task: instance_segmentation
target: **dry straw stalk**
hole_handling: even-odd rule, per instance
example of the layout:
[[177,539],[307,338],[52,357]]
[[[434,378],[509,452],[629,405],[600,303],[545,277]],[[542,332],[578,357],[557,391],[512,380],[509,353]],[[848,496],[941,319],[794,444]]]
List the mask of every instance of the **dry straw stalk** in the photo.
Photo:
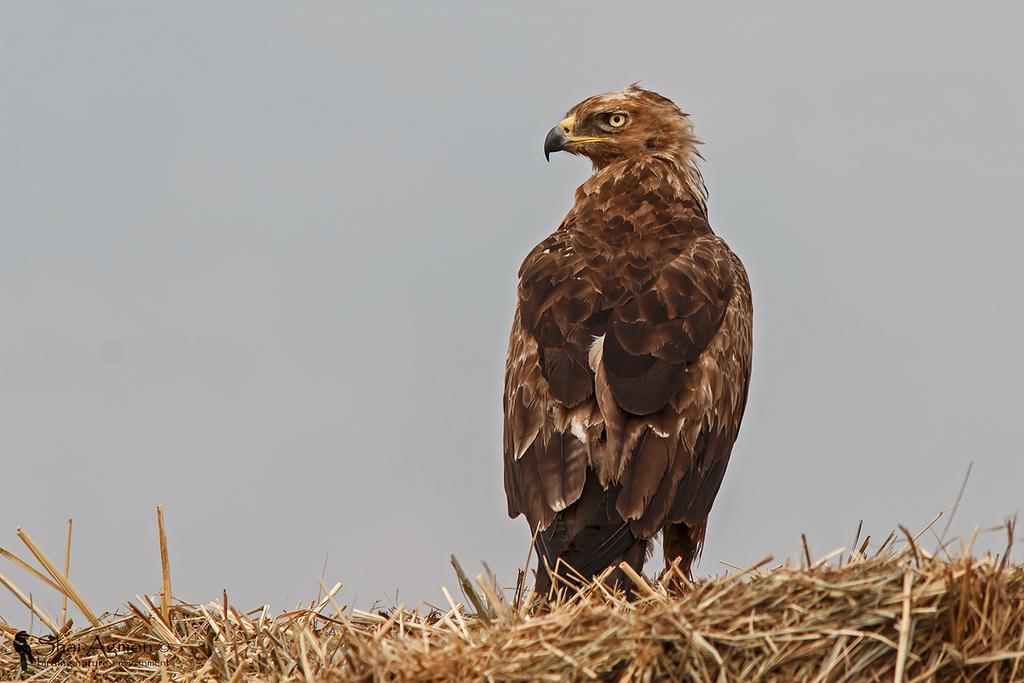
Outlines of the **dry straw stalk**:
[[[907,534],[901,545],[893,534],[870,555],[865,543],[851,553],[834,552],[814,562],[808,553],[797,568],[788,564],[767,568],[770,559],[725,577],[690,583],[673,570],[655,582],[633,573],[635,599],[596,582],[547,604],[531,594],[509,601],[489,573],[477,576],[475,587],[457,561],[453,561],[466,604],[444,588],[445,608],[429,610],[393,609],[373,612],[350,609],[336,603],[340,583],[307,607],[272,616],[266,606],[247,612],[232,607],[226,599],[198,606],[143,595],[124,615],[104,614],[95,625],[63,635],[58,649],[33,639],[38,663],[27,673],[41,680],[109,680],[458,681],[808,681],[837,683],[851,681],[1024,681],[1024,569],[999,556],[972,557],[969,548],[955,558],[932,556]],[[0,622],[6,647],[0,648],[0,678],[18,678],[18,659],[9,646],[15,628]],[[163,589],[169,588],[169,562],[162,542]],[[84,613],[80,596],[68,589],[68,599]],[[66,571],[53,577],[57,586],[68,586]]]

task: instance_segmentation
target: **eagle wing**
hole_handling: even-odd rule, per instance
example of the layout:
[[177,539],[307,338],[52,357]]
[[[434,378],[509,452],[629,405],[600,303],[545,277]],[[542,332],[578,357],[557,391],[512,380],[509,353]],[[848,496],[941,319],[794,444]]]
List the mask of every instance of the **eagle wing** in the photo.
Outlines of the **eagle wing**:
[[670,522],[696,524],[705,520],[722,479],[745,403],[750,363],[750,295],[742,264],[709,228],[701,208],[694,202],[671,201],[670,189],[652,187],[635,178],[636,187],[624,187],[625,177],[608,194],[619,198],[645,192],[641,202],[597,202],[578,211],[580,200],[557,231],[533,250],[520,271],[519,299],[510,339],[504,394],[505,485],[510,516],[525,514],[532,528],[545,529],[580,498],[593,471],[605,492],[608,519],[626,523],[637,538],[649,538]]
[[645,290],[614,310],[607,331],[595,353],[595,393],[605,425],[606,438],[601,481],[622,486],[615,507],[638,537],[650,538],[668,523],[683,522],[694,528],[703,525],[721,483],[738,430],[747,395],[751,353],[749,287],[742,265],[717,236],[705,235],[690,241]]

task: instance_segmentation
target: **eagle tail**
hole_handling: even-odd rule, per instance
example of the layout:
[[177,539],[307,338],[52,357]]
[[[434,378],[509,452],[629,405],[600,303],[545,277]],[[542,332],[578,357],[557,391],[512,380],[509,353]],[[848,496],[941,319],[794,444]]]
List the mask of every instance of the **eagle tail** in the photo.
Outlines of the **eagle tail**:
[[[569,587],[573,589],[601,574],[609,567],[616,567],[605,580],[608,585],[625,590],[630,597],[635,587],[617,567],[626,562],[638,573],[642,571],[650,541],[636,536],[616,510],[615,504],[619,491],[618,484],[606,490],[601,486],[597,472],[588,468],[583,490],[577,501],[557,514],[549,526],[537,534],[535,544],[538,555],[535,590],[542,595],[549,595],[553,588]],[[557,587],[554,580],[556,573],[558,580]]]

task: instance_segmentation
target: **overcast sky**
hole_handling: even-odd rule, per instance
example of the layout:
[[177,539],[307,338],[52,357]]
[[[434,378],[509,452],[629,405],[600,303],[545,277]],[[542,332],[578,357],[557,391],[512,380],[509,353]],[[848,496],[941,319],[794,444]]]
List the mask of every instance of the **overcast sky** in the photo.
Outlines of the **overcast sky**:
[[[0,545],[27,557],[14,532],[21,525],[59,561],[67,517],[75,518],[71,580],[98,612],[160,587],[155,505],[165,505],[175,594],[192,602],[217,598],[224,587],[237,605],[285,609],[316,596],[319,579],[344,582],[341,600],[364,607],[376,599],[439,602],[441,585],[456,587],[447,557],[454,552],[474,574],[482,558],[510,585],[528,550],[526,522],[506,518],[501,465],[501,382],[518,268],[526,252],[558,224],[590,165],[562,154],[543,162],[543,135],[578,100],[637,81],[679,102],[703,138],[712,225],[744,259],[753,282],[755,313],[754,375],[746,419],[710,523],[701,576],[761,559],[794,557],[804,532],[817,556],[850,542],[859,519],[879,539],[900,523],[917,530],[953,501],[970,460],[975,467],[951,534],[1000,523],[1019,509],[1024,468],[1022,272],[1024,175],[1021,9],[961,3],[749,4],[508,3],[144,2],[0,3]],[[0,569],[50,611],[59,598],[4,560]],[[26,628],[27,612],[3,593],[0,615]]]

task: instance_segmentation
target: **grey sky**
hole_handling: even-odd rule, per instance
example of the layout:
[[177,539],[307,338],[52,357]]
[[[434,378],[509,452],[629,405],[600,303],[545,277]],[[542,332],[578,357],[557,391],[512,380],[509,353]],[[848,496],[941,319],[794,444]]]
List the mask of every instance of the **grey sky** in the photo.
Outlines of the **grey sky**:
[[[543,135],[577,100],[639,80],[690,111],[704,147],[712,224],[748,264],[755,295],[755,369],[746,420],[714,512],[700,573],[794,552],[804,531],[818,554],[849,543],[859,518],[876,537],[901,524],[917,529],[952,501],[970,459],[976,466],[953,532],[997,523],[1020,506],[1024,323],[1021,319],[1024,114],[1019,7],[931,3],[703,5],[427,3],[401,5],[298,2],[10,2],[0,3],[0,545],[20,553],[19,524],[60,557],[66,517],[76,520],[71,579],[97,610],[160,588],[154,505],[166,505],[175,594],[197,602],[228,592],[243,607],[268,601],[279,610],[314,596],[325,556],[327,582],[344,581],[343,600],[439,600],[439,585],[454,585],[446,557],[456,552],[469,567],[484,558],[510,583],[529,545],[525,520],[506,518],[500,459],[500,386],[517,269],[526,251],[556,226],[590,167],[581,159],[542,156]],[[60,602],[5,561],[0,567],[46,607]],[[28,619],[4,593],[0,614],[23,627]]]

